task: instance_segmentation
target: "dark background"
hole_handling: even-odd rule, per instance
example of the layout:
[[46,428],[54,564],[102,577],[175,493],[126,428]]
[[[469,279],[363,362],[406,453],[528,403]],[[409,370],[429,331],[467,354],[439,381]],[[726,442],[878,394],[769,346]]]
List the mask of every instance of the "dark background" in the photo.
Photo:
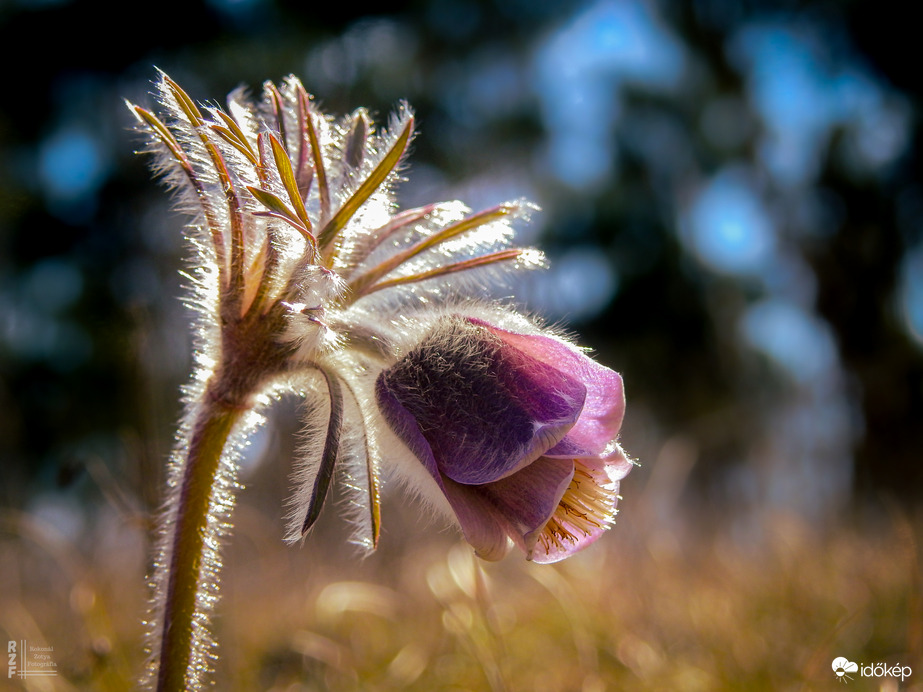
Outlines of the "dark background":
[[[690,465],[680,501],[704,519],[748,516],[779,507],[820,522],[882,503],[916,504],[923,479],[923,193],[920,182],[918,25],[899,2],[559,2],[440,0],[388,6],[263,0],[216,0],[127,4],[66,0],[3,0],[0,11],[0,303],[0,503],[18,509],[93,505],[103,487],[147,511],[158,503],[160,471],[179,412],[177,393],[189,370],[188,316],[181,304],[182,221],[146,170],[123,98],[146,105],[157,65],[199,100],[221,101],[231,88],[297,73],[330,113],[367,106],[382,119],[401,98],[415,106],[421,126],[401,196],[407,205],[459,197],[475,208],[524,195],[543,208],[523,237],[547,250],[553,269],[524,278],[519,295],[529,307],[573,328],[601,361],[624,374],[629,400],[623,443],[650,474],[663,450],[680,444]],[[286,470],[285,442],[267,446]]]

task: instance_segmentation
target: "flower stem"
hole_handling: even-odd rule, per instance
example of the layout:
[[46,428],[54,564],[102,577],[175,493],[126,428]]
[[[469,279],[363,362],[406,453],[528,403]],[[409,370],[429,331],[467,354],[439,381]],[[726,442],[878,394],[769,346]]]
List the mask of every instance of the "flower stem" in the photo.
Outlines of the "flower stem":
[[234,427],[246,411],[244,407],[234,407],[211,395],[207,389],[193,427],[183,470],[182,484],[174,516],[169,525],[173,533],[163,617],[157,690],[161,692],[173,692],[187,689],[187,677],[197,643],[195,628],[204,626],[196,621],[203,607],[196,601],[202,591],[203,569],[206,557],[206,541],[209,535],[208,522],[220,461]]

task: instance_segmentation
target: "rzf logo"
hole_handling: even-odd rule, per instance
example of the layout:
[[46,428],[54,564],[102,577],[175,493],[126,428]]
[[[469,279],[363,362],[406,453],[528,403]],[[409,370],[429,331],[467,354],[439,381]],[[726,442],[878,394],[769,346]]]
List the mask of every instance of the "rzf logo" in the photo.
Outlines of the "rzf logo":
[[17,660],[16,641],[8,641],[8,678],[12,678],[16,674]]

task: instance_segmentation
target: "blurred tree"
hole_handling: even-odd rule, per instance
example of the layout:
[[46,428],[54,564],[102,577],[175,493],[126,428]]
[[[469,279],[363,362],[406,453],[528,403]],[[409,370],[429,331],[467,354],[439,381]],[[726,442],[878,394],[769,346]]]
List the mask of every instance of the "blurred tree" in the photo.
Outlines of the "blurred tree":
[[897,2],[642,2],[634,0],[540,3],[517,0],[433,0],[386,8],[354,3],[322,12],[288,0],[195,0],[129,7],[85,0],[20,0],[0,6],[0,60],[10,75],[0,98],[0,453],[4,470],[3,503],[24,504],[23,487],[42,488],[59,468],[72,469],[98,458],[132,473],[149,503],[157,497],[157,470],[168,449],[188,344],[176,273],[182,253],[177,224],[133,149],[122,97],[142,103],[157,64],[201,99],[217,99],[234,87],[297,72],[332,113],[366,105],[383,113],[401,97],[413,103],[422,125],[403,196],[409,205],[424,197],[460,197],[475,207],[523,194],[545,208],[528,233],[551,252],[553,270],[519,287],[529,304],[575,326],[608,363],[625,373],[629,394],[629,447],[650,463],[664,436],[687,434],[699,447],[696,491],[705,503],[721,506],[775,502],[810,508],[812,493],[832,488],[822,507],[836,507],[850,490],[865,501],[885,494],[915,501],[921,485],[923,346],[900,302],[923,300],[906,286],[920,265],[907,260],[921,244],[920,135],[915,112],[923,81],[905,52],[915,23]]

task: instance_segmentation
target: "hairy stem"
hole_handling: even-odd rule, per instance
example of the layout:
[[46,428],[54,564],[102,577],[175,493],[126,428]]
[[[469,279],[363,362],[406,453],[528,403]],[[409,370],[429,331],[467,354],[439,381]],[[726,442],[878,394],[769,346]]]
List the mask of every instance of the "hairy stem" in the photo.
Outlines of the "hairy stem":
[[157,689],[161,692],[173,692],[187,689],[187,675],[190,671],[196,639],[194,628],[203,609],[196,599],[203,589],[201,583],[209,530],[207,525],[221,458],[234,428],[246,411],[245,407],[235,407],[209,394],[215,391],[210,387],[205,396],[193,428],[184,466],[179,499],[170,526],[173,533],[166,598],[164,605]]

